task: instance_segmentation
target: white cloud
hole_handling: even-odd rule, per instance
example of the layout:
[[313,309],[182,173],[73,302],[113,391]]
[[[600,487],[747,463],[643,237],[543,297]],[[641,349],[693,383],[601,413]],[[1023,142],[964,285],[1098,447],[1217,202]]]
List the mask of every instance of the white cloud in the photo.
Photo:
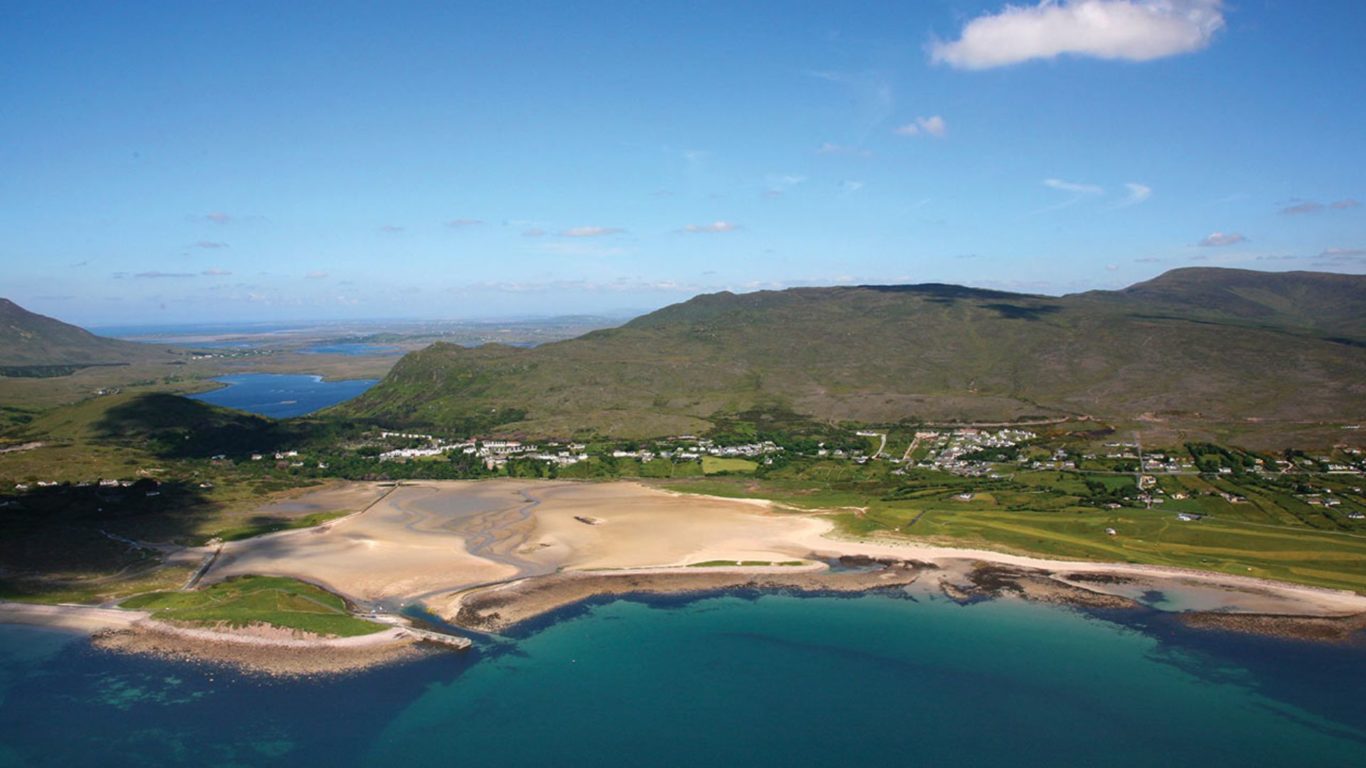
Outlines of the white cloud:
[[1343,199],[1326,204],[1315,201],[1291,201],[1295,203],[1281,209],[1281,213],[1287,215],[1315,214],[1329,209],[1337,211],[1348,210],[1361,206],[1361,202],[1354,199]]
[[203,249],[207,249],[211,250],[218,249],[227,248],[228,244],[224,242],[201,240],[193,244],[193,247]]
[[863,181],[853,180],[846,180],[841,183],[841,193],[846,196],[851,195],[864,188],[865,184]]
[[1215,231],[1199,241],[1198,245],[1204,247],[1217,247],[1230,246],[1244,242],[1248,239],[1243,235],[1239,233],[1224,233]]
[[541,237],[547,234],[546,230],[542,228],[533,226],[524,230],[521,235],[528,237]]
[[738,225],[734,223],[722,220],[718,220],[709,224],[690,224],[684,227],[684,231],[690,233],[726,233],[733,232],[739,229]]
[[578,238],[597,237],[618,234],[624,232],[624,229],[617,227],[587,226],[569,228],[560,234],[565,237]]
[[871,151],[852,146],[842,145],[830,142],[825,142],[816,150],[817,154],[826,155],[844,155],[862,157],[869,157],[873,154]]
[[771,174],[766,177],[766,189],[764,193],[765,197],[778,197],[795,187],[805,182],[807,177],[793,174],[779,175]]
[[1099,195],[1104,193],[1103,188],[1097,185],[1067,181],[1055,178],[1047,178],[1042,183],[1046,186],[1052,189],[1071,193],[1077,195]]
[[1042,181],[1043,185],[1053,190],[1068,193],[1069,197],[1061,202],[1033,211],[1032,214],[1037,214],[1055,211],[1070,207],[1089,197],[1104,195],[1104,189],[1097,185],[1077,182],[1073,182],[1055,178],[1047,178]]
[[1285,215],[1297,215],[1317,213],[1323,211],[1325,206],[1321,203],[1313,201],[1306,201],[1282,208],[1281,213]]
[[947,123],[940,115],[933,115],[928,117],[921,116],[910,122],[897,127],[894,131],[897,135],[910,136],[927,135],[939,138],[945,137],[947,130]]
[[328,272],[315,270],[309,272],[304,276],[308,279],[324,279],[328,277]]
[[1122,200],[1113,206],[1115,208],[1122,208],[1140,204],[1146,201],[1152,196],[1153,190],[1147,185],[1131,182],[1124,185],[1128,191],[1128,195]]
[[211,268],[203,271],[201,274],[205,276],[228,276],[232,274],[231,272],[216,268]]
[[963,69],[984,69],[1011,65],[1035,59],[1051,59],[1066,54],[1106,59],[1145,61],[1202,50],[1224,25],[1222,0],[1042,0],[1035,6],[1008,5],[998,13],[979,16],[965,26],[956,42],[936,42],[930,46],[931,61]]
[[468,218],[457,218],[447,222],[446,225],[451,228],[459,229],[479,226],[485,223],[484,220]]

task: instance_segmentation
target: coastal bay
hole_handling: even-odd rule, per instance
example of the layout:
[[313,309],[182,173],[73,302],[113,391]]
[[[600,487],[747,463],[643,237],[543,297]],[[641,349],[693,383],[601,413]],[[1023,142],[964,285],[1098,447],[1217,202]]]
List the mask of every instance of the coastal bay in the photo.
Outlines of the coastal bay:
[[[1366,615],[1366,597],[1352,593],[1218,574],[1142,565],[1067,561],[933,545],[909,538],[836,536],[827,515],[764,502],[678,494],[635,482],[497,481],[430,481],[385,487],[370,482],[335,486],[291,499],[291,508],[307,509],[342,498],[365,504],[358,511],[316,526],[221,543],[207,558],[200,585],[219,584],[250,576],[288,577],[323,587],[344,599],[356,612],[401,626],[438,621],[450,632],[503,633],[520,631],[548,614],[588,601],[624,596],[715,595],[729,592],[846,595],[887,591],[940,596],[963,604],[1000,599],[1174,616],[1189,628],[1340,643],[1356,643]],[[98,640],[102,647],[135,652],[208,658],[275,674],[334,673],[412,657],[413,636],[371,636],[363,653],[341,654],[326,638],[298,635],[290,642],[265,642],[259,628],[249,643],[233,641],[244,630],[221,627],[189,631],[122,612],[73,607],[9,608],[26,622],[110,630]]]

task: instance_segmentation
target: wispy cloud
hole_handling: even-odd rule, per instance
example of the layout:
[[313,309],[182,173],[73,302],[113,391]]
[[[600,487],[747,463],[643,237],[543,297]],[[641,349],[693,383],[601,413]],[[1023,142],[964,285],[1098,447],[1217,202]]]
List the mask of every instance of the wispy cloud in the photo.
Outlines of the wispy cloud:
[[305,278],[314,280],[325,279],[329,276],[329,273],[325,271],[315,270],[314,271],[310,271],[305,274]]
[[542,228],[533,226],[523,230],[522,235],[526,237],[544,237],[548,232]]
[[873,153],[869,150],[854,146],[850,146],[829,142],[824,142],[817,148],[816,153],[820,155],[837,156],[871,157]]
[[1282,208],[1280,212],[1285,215],[1296,215],[1320,213],[1326,210],[1342,211],[1359,207],[1363,203],[1354,199],[1344,199],[1332,202],[1326,205],[1317,201],[1295,201],[1290,205]]
[[939,115],[917,117],[912,121],[899,126],[893,130],[897,135],[910,136],[928,135],[937,138],[941,138],[947,135],[947,122]]
[[232,272],[216,268],[211,268],[201,272],[202,275],[216,277],[232,275]]
[[562,237],[577,238],[586,238],[608,236],[623,233],[625,229],[618,227],[590,226],[583,226],[567,229],[560,233]]
[[1067,193],[1069,196],[1061,202],[1033,211],[1032,214],[1046,213],[1067,208],[1076,204],[1087,198],[1096,197],[1104,194],[1104,189],[1097,185],[1070,181],[1054,178],[1047,178],[1042,181],[1043,186],[1056,191]]
[[858,192],[865,187],[865,182],[857,180],[844,180],[840,186],[842,195],[846,197]]
[[480,226],[485,223],[483,220],[470,218],[458,218],[446,222],[446,226],[455,229],[461,229]]
[[1036,59],[1052,59],[1064,55],[1137,61],[1146,61],[1201,50],[1224,25],[1222,0],[1043,0],[1031,6],[1008,5],[998,13],[981,15],[965,25],[956,41],[932,43],[929,48],[930,60],[957,68],[975,70],[1012,65]]
[[191,278],[197,276],[193,273],[177,273],[157,271],[147,271],[147,272],[134,273],[133,277],[140,279],[166,279]]
[[227,213],[219,211],[215,211],[204,214],[203,218],[208,221],[217,224],[223,224],[230,223],[234,218],[233,216]]
[[1323,211],[1325,207],[1322,203],[1311,201],[1305,201],[1282,208],[1280,212],[1284,215],[1299,215],[1315,213]]
[[1366,260],[1366,248],[1344,248],[1335,247],[1325,249],[1319,254],[1319,258],[1332,261],[1355,261]]
[[212,250],[223,249],[228,247],[228,244],[224,242],[201,240],[194,243],[192,247],[201,249]]
[[1199,241],[1198,245],[1202,247],[1221,247],[1239,244],[1247,241],[1246,237],[1240,233],[1225,233],[1216,231],[1211,233]]
[[736,224],[732,222],[722,220],[718,220],[708,224],[690,224],[684,227],[683,231],[689,233],[728,233],[737,231],[740,227]]
[[1104,189],[1100,186],[1086,183],[1072,182],[1055,178],[1043,179],[1042,184],[1048,188],[1073,194],[1089,196],[1100,195],[1104,193]]
[[387,224],[380,227],[380,231],[391,234],[400,233],[406,230],[401,226]]
[[1112,208],[1124,208],[1140,204],[1151,198],[1153,191],[1151,187],[1143,184],[1130,182],[1124,185],[1127,191],[1126,197],[1122,200],[1115,204]]
[[772,198],[782,196],[792,189],[807,181],[805,176],[792,174],[770,174],[765,179],[765,188],[764,196]]

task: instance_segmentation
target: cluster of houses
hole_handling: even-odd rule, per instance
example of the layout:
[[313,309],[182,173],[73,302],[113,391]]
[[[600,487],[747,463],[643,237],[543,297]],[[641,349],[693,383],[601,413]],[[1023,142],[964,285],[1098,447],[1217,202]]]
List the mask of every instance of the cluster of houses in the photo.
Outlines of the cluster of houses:
[[381,431],[380,439],[399,439],[425,441],[423,446],[392,449],[379,454],[379,461],[403,461],[448,455],[454,452],[481,458],[488,469],[495,469],[505,466],[510,459],[521,458],[547,462],[562,466],[571,465],[588,459],[587,446],[581,443],[548,443],[545,447],[513,440],[467,440],[452,442],[431,435],[412,433]]
[[614,450],[611,455],[615,458],[634,458],[644,462],[657,458],[676,461],[694,461],[706,456],[730,458],[740,458],[761,459],[785,450],[771,441],[764,441],[735,445],[718,445],[712,440],[688,435],[684,435],[657,442],[654,449]]
[[560,466],[568,466],[587,460],[589,456],[586,451],[587,445],[580,443],[548,443],[543,446],[532,444],[523,444],[518,441],[480,441],[475,445],[462,446],[463,453],[476,455],[484,460],[485,467],[495,469],[505,466],[510,459],[517,458],[544,462]]
[[137,480],[119,479],[101,479],[94,481],[67,482],[39,480],[31,483],[23,482],[14,484],[14,491],[19,492],[28,491],[35,487],[40,488],[95,488],[102,494],[127,489],[142,493],[147,497],[153,497],[160,496],[160,481],[145,477]]
[[993,474],[992,464],[984,460],[964,458],[988,449],[1008,449],[1038,437],[1034,432],[1017,429],[1004,429],[993,431],[967,428],[943,432],[916,432],[916,443],[927,441],[929,449],[924,459],[919,462],[918,466],[942,471],[961,476],[989,476]]
[[[380,439],[400,439],[423,442],[420,446],[391,449],[378,455],[381,461],[404,461],[445,455],[456,452],[479,457],[490,470],[504,467],[510,459],[526,459],[566,466],[589,460],[588,445],[579,442],[530,444],[514,440],[469,440],[450,442],[431,435],[385,431],[380,433]],[[608,455],[617,459],[632,459],[644,462],[660,459],[675,461],[695,461],[707,456],[761,459],[784,450],[770,440],[738,445],[719,445],[709,439],[685,435],[658,442],[651,448],[614,449]]]

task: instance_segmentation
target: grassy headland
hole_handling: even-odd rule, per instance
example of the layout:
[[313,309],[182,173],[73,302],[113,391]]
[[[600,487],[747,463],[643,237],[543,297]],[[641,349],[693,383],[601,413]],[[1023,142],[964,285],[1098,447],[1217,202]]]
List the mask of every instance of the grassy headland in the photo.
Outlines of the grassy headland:
[[187,592],[154,592],[133,597],[123,602],[123,607],[150,611],[154,618],[210,626],[242,627],[260,623],[282,628],[300,630],[320,635],[345,637],[369,634],[384,630],[386,626],[354,617],[342,598],[318,587],[293,579],[277,577],[245,576]]

